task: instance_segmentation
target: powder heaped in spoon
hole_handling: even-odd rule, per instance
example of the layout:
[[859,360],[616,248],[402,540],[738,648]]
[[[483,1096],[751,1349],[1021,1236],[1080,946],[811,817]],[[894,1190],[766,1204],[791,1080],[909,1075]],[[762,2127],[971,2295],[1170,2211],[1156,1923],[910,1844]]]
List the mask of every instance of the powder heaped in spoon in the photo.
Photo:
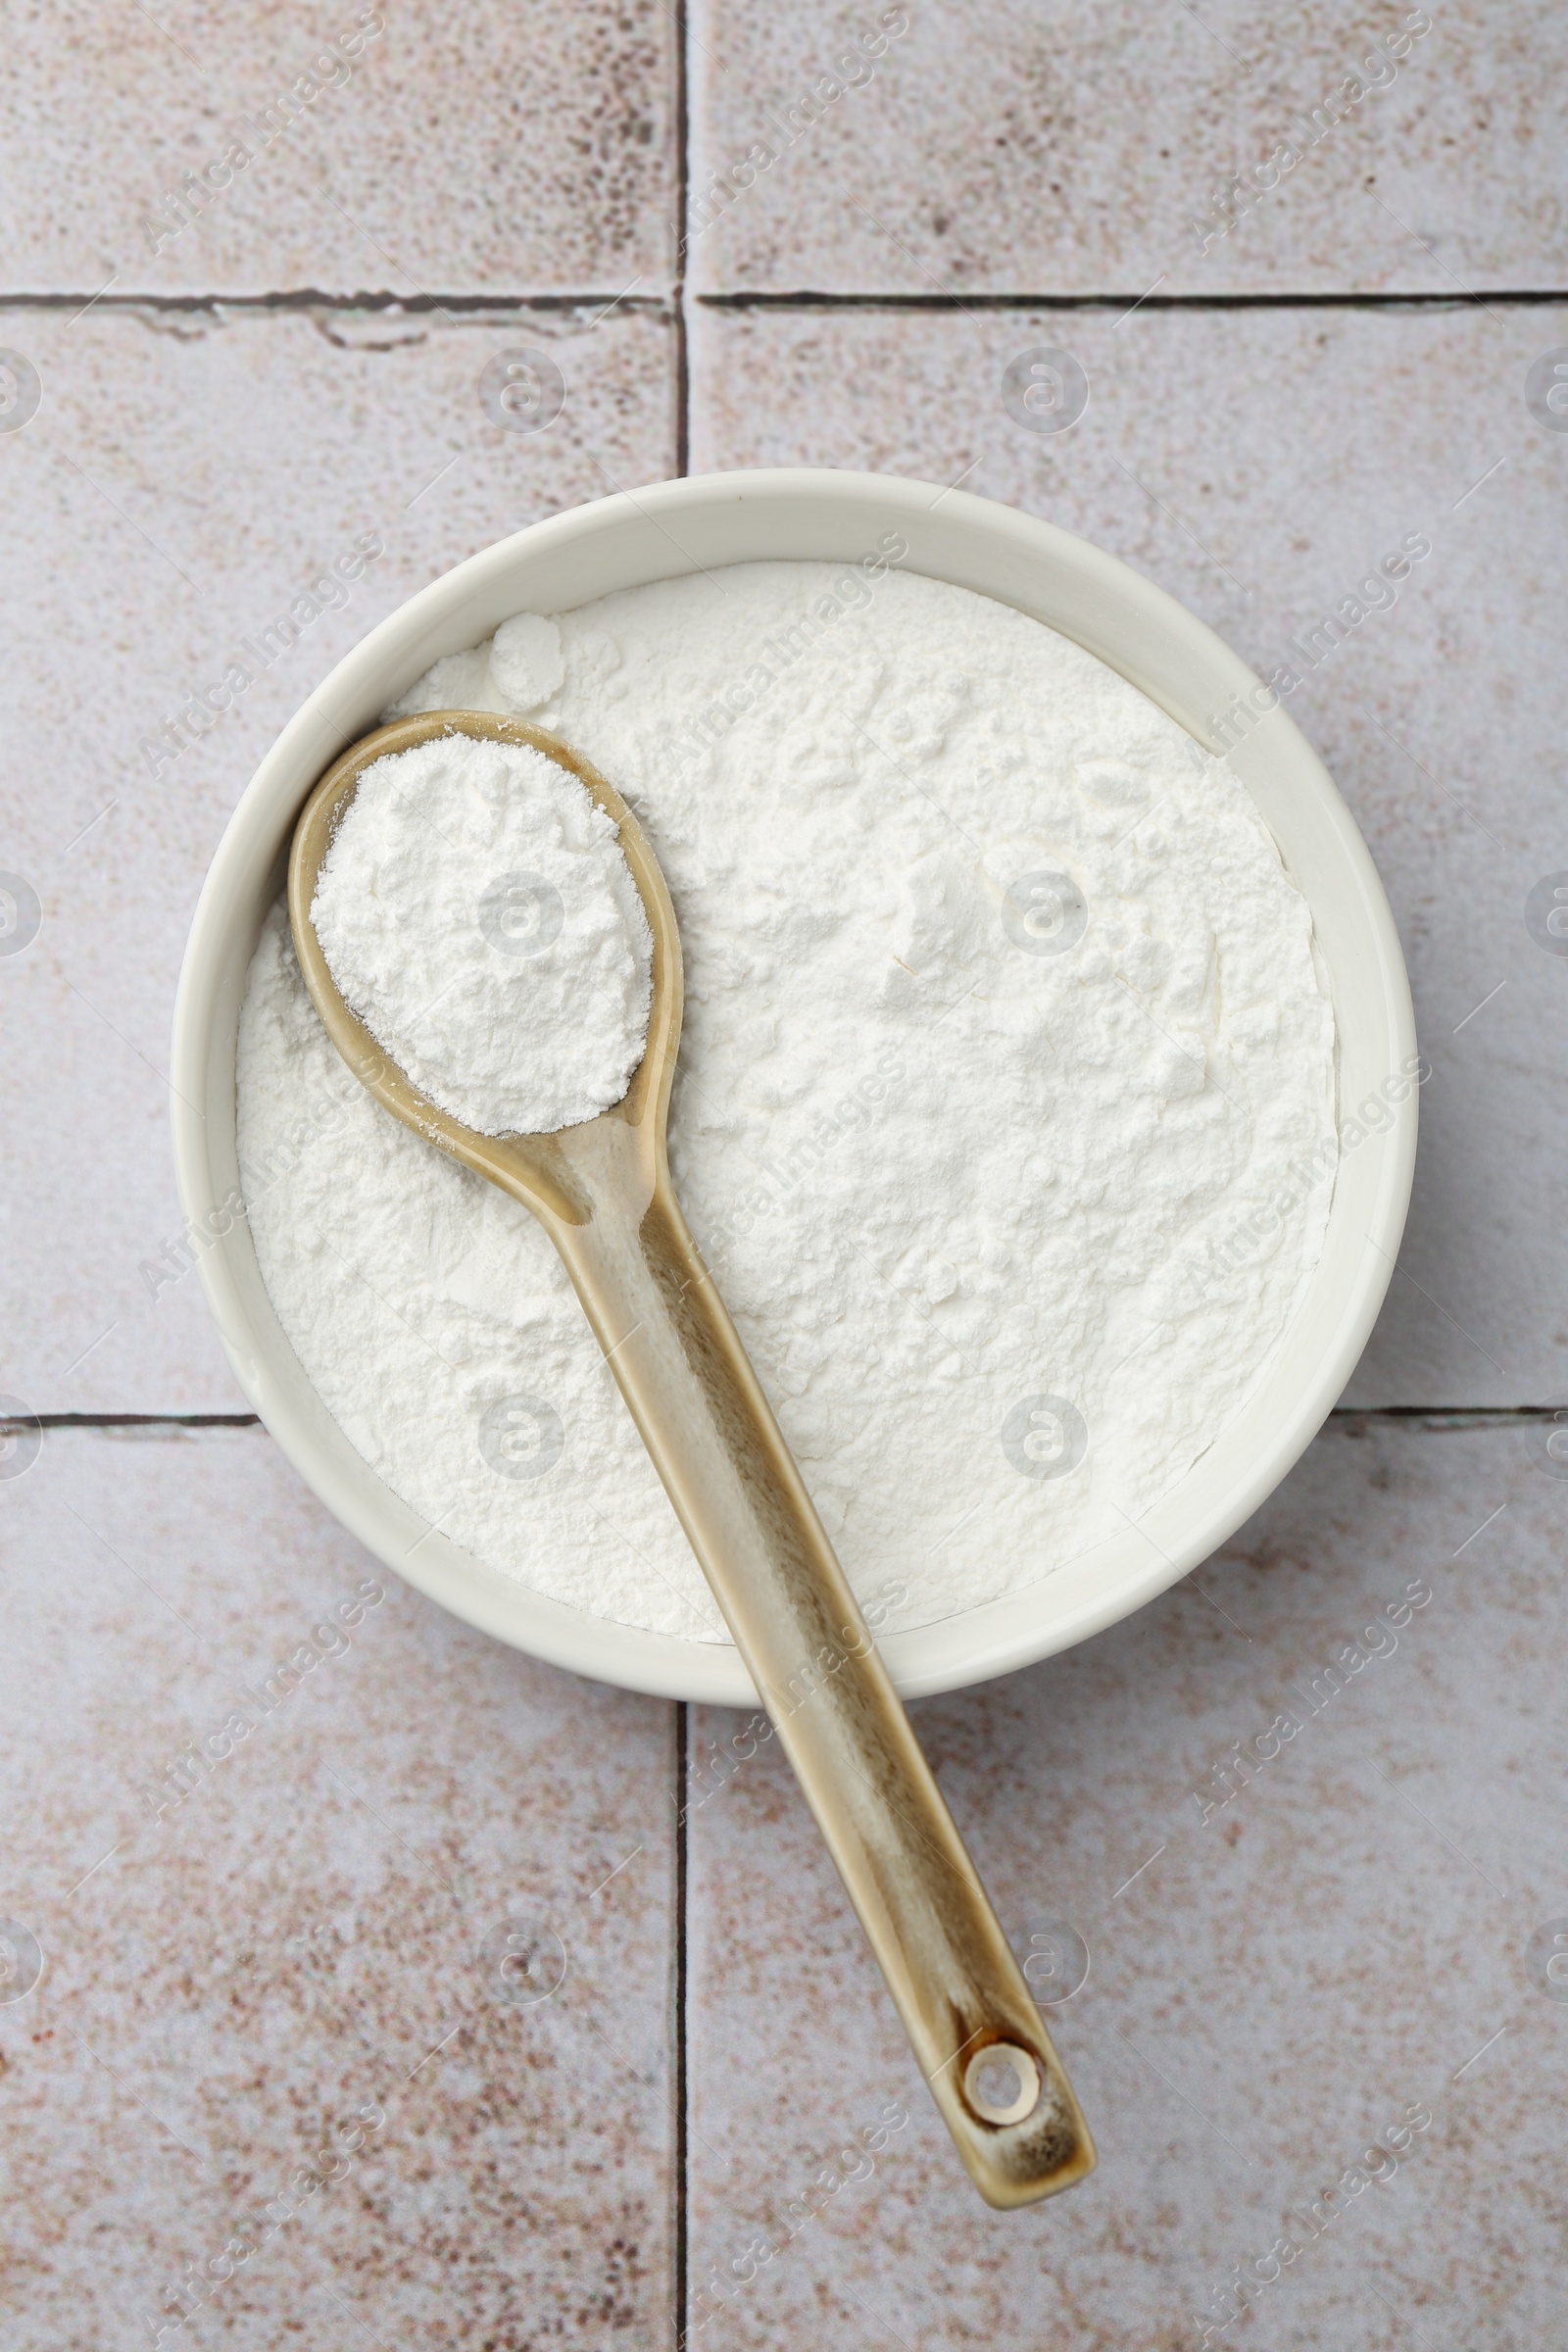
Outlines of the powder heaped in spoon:
[[456,733],[381,759],[364,771],[319,871],[310,918],[341,996],[418,1089],[449,1115],[487,1135],[549,1133],[586,1121],[621,1100],[644,1054],[651,997],[652,935],[612,820],[573,776],[530,746],[485,742]]

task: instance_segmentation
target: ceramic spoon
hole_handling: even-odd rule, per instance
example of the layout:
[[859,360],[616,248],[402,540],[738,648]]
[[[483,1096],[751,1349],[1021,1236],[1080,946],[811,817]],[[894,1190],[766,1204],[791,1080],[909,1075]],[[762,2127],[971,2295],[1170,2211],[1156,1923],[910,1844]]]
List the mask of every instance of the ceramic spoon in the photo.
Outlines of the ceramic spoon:
[[[676,919],[664,880],[637,820],[612,788],[560,740],[515,719],[445,710],[383,727],[347,750],[317,785],[296,824],[287,882],[292,934],[305,981],[333,1044],[386,1110],[528,1207],[549,1232],[799,1781],[878,1961],[933,2096],[980,2195],[999,2209],[1023,2205],[1071,2185],[1094,2169],[1093,2143],[1022,1975],[938,1788],[755,1372],[688,1231],[668,1176],[665,1128],[682,1018],[682,966]],[[534,747],[578,779],[614,821],[653,934],[652,1002],[645,1056],[622,1102],[591,1120],[550,1135],[493,1138],[462,1126],[418,1093],[339,996],[309,918],[318,870],[362,771],[372,761],[449,732]]]

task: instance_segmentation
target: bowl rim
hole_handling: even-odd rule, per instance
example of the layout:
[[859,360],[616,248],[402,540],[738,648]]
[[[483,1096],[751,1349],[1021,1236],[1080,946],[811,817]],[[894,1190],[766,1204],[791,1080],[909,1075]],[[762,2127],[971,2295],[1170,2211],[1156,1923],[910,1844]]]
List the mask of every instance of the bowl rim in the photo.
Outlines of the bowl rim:
[[[1130,566],[1053,523],[975,494],[906,477],[825,468],[770,467],[678,478],[569,508],[480,550],[403,602],[334,665],[283,728],[235,805],[202,886],[180,970],[172,1039],[171,1120],[176,1182],[207,1300],[233,1375],[271,1436],[323,1503],[392,1571],[473,1626],[557,1666],[653,1695],[745,1706],[757,1696],[734,1649],[624,1626],[543,1596],[462,1549],[396,1497],[349,1445],[309,1383],[267,1299],[237,1195],[233,1033],[258,923],[246,913],[278,866],[277,836],[331,760],[439,655],[475,641],[526,601],[505,602],[518,569],[588,573],[606,545],[637,551],[630,584],[703,567],[681,537],[715,542],[739,522],[768,539],[749,553],[708,554],[712,564],[814,553],[808,540],[848,536],[851,520],[883,519],[910,542],[900,567],[967,585],[1042,619],[1118,669],[1213,754],[1224,749],[1213,715],[1233,700],[1272,691],[1203,621]],[[1330,1244],[1271,1359],[1217,1441],[1137,1525],[994,1601],[881,1639],[890,1669],[906,1696],[966,1687],[1070,1647],[1147,1604],[1223,1544],[1286,1476],[1327,1417],[1359,1357],[1391,1280],[1409,1201],[1416,1143],[1418,1076],[1388,1125],[1365,1135],[1351,1176],[1365,1242],[1333,1295],[1326,1288]],[[1352,1005],[1334,995],[1342,1102],[1347,1016],[1358,1044],[1380,1038],[1387,1071],[1420,1066],[1408,980],[1392,913],[1368,849],[1330,775],[1276,697],[1230,755],[1278,843],[1270,799],[1335,877],[1334,908],[1363,968]],[[1186,1518],[1173,1507],[1215,1454],[1238,1457],[1222,1493]],[[1308,1312],[1323,1331],[1296,1385],[1279,1377]],[[1261,1390],[1281,1391],[1252,1459],[1235,1438],[1254,1418]],[[1343,1148],[1329,1217],[1333,1234],[1347,1172]],[[1029,1605],[1054,1588],[1072,1599],[1054,1612]],[[564,592],[543,610],[567,610],[586,596]],[[1024,595],[982,584],[982,577],[1014,580]],[[249,931],[235,985],[235,937]],[[821,559],[850,562],[849,543]],[[1324,911],[1309,893],[1316,937]]]

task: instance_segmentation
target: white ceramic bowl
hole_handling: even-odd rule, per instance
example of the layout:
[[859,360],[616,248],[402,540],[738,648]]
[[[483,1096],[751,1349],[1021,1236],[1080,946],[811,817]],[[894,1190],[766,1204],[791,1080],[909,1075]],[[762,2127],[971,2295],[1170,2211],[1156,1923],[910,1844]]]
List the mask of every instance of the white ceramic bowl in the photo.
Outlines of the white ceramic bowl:
[[[1237,656],[1171,598],[1086,542],[996,503],[911,481],[830,471],[774,469],[674,481],[584,507],[532,526],[462,564],[374,629],[318,688],[264,760],[226,829],[200,898],[180,977],[172,1042],[172,1126],[177,1178],[186,1217],[213,1232],[238,1180],[235,1136],[235,1028],[262,918],[281,888],[292,825],[308,791],[328,763],[438,657],[478,642],[516,610],[556,611],[655,579],[756,559],[856,560],[891,526],[909,541],[906,567],[976,590],[1047,621],[1130,679],[1209,750],[1220,748],[1209,718],[1259,683]],[[1321,1260],[1304,1303],[1245,1411],[1146,1519],[1034,1585],[942,1622],[888,1637],[883,1648],[900,1689],[910,1695],[969,1685],[1069,1646],[1137,1609],[1200,1561],[1269,1494],[1318,1430],[1359,1357],[1390,1280],[1409,1199],[1417,1126],[1413,1092],[1394,1119],[1342,1158]],[[369,1470],[326,1411],[284,1337],[262,1282],[248,1228],[241,1219],[197,1261],[230,1365],[268,1429],[321,1499],[387,1566],[474,1626],[557,1665],[650,1693],[747,1705],[756,1696],[733,1649],[627,1628],[539,1596],[434,1533]],[[1395,926],[1369,853],[1323,765],[1283,710],[1274,710],[1232,757],[1309,906],[1337,1018],[1341,1120],[1416,1053],[1411,999]]]

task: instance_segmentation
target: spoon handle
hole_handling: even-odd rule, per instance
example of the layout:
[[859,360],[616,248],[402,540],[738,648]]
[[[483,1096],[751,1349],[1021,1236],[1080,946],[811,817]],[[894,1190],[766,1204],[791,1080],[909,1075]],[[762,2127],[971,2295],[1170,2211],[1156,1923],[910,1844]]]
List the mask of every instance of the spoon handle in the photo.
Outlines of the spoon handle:
[[589,1212],[584,1222],[550,1227],[636,1424],[777,1732],[881,1968],[937,2106],[981,2195],[999,2209],[1023,2205],[1071,2185],[1094,2168],[1094,2146],[1029,1990],[940,1792],[777,1423],[662,1170],[651,1202],[628,1158],[614,1152],[592,1169],[580,1166]]

